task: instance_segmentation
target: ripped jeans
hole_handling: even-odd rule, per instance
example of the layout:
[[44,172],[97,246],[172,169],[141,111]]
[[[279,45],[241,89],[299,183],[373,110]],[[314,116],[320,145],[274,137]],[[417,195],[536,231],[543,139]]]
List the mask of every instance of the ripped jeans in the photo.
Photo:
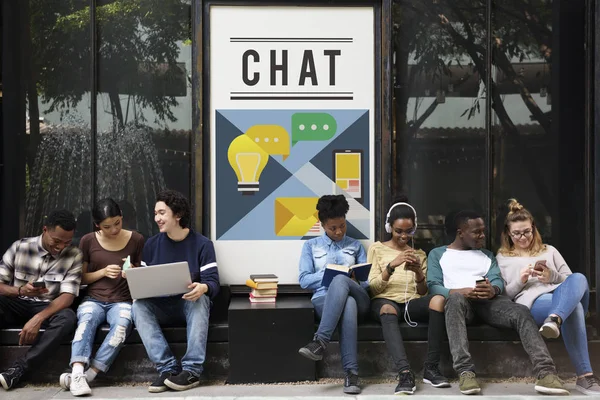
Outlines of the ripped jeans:
[[[92,367],[103,372],[107,372],[123,345],[126,338],[130,333],[133,327],[131,309],[131,303],[125,302],[111,303],[98,301],[87,296],[77,309],[78,325],[73,340],[72,345],[70,365],[74,363],[83,363],[86,367]],[[97,352],[94,359],[90,361],[96,333],[99,326],[106,322],[110,325],[110,330]]]

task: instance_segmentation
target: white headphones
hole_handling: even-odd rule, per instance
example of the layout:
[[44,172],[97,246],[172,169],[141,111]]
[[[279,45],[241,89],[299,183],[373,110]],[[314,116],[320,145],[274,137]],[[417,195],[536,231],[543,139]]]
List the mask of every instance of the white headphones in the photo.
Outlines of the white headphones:
[[416,211],[413,206],[408,203],[403,202],[399,202],[394,204],[393,204],[390,208],[386,216],[386,218],[385,229],[387,233],[392,233],[392,228],[389,222],[390,215],[393,208],[397,206],[404,205],[409,207],[414,213],[415,218],[414,219],[415,231],[417,228],[417,215]]

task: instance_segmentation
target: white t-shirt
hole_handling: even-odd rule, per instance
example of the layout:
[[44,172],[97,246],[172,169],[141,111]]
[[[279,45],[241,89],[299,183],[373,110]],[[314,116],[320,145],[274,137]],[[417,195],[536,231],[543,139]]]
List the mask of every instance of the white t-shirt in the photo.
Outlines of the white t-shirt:
[[444,286],[448,289],[456,289],[467,288],[476,286],[476,281],[486,276],[491,266],[491,259],[485,253],[480,250],[458,250],[447,248],[440,259],[439,263],[442,270]]

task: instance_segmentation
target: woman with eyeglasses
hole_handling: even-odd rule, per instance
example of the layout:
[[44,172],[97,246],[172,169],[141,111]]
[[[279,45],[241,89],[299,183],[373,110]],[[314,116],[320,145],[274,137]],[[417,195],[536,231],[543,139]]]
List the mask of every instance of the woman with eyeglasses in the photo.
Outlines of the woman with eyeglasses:
[[577,373],[576,389],[587,395],[600,395],[600,382],[592,370],[588,350],[585,317],[589,303],[589,289],[586,277],[579,273],[572,273],[565,260],[555,247],[543,243],[532,214],[514,199],[510,199],[508,204],[509,212],[506,217],[504,229],[501,236],[501,247],[496,258],[506,283],[505,294],[518,303],[529,307],[541,333],[545,338],[557,338],[562,334],[565,346]]
[[415,377],[407,358],[400,329],[400,320],[404,319],[409,326],[416,327],[418,322],[429,322],[428,337],[428,351],[424,368],[424,382],[436,387],[450,387],[448,380],[439,371],[440,352],[445,336],[444,297],[427,295],[428,290],[426,281],[427,265],[427,258],[424,250],[414,250],[413,238],[417,228],[417,219],[416,210],[410,205],[405,197],[399,197],[387,213],[385,229],[392,237],[387,241],[374,243],[368,250],[367,261],[372,263],[369,278],[369,285],[372,298],[371,309],[374,318],[381,323],[385,342],[398,374],[399,381],[394,394],[413,394],[416,389]]

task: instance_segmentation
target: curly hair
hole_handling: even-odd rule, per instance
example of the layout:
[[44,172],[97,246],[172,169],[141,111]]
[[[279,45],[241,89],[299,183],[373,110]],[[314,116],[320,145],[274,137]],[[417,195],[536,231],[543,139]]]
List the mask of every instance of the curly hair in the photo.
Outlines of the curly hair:
[[318,218],[321,223],[325,223],[329,219],[343,217],[345,217],[349,209],[349,205],[346,199],[343,195],[325,195],[320,197],[317,203],[316,209],[318,210]]
[[76,226],[76,221],[74,215],[69,211],[65,209],[58,209],[50,212],[46,219],[45,224],[46,229],[53,229],[57,226],[60,226],[63,230],[68,231],[73,231]]
[[515,199],[509,199],[508,207],[509,211],[505,219],[504,228],[501,234],[501,246],[498,252],[505,256],[516,256],[514,243],[510,234],[510,224],[515,222],[530,221],[532,226],[533,239],[528,249],[532,257],[546,250],[546,246],[543,244],[541,236],[537,228],[532,214],[522,205]]
[[183,194],[177,191],[168,189],[162,191],[157,195],[156,202],[163,202],[173,211],[173,215],[180,218],[179,223],[182,228],[188,228],[190,223],[191,215],[191,209],[189,201]]

